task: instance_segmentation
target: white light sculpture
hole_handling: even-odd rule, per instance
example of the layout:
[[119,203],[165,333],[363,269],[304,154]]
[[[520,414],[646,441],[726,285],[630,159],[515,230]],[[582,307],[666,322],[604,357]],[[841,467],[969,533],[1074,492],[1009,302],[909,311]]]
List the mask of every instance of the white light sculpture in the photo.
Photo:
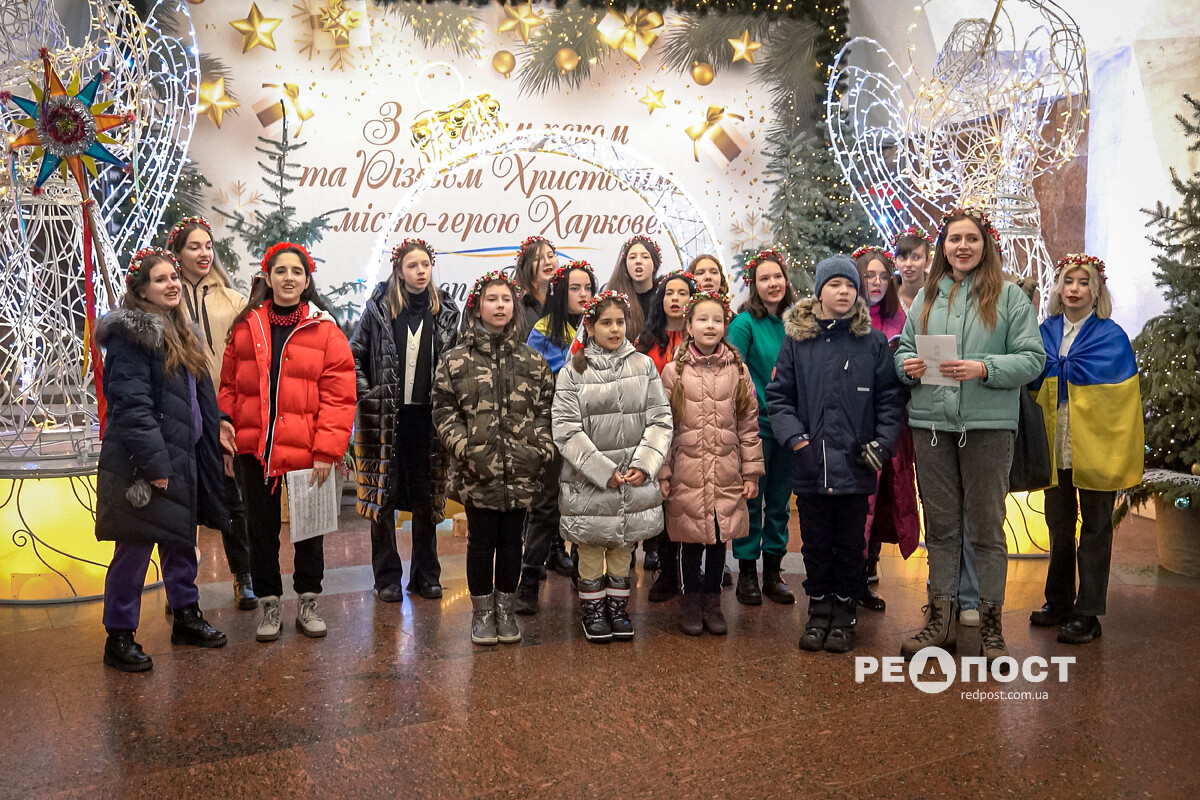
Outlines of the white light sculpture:
[[[918,78],[910,57],[917,45],[909,44],[909,67],[903,70],[880,43],[862,36],[847,43],[835,59],[826,91],[827,123],[834,153],[849,184],[886,241],[913,223],[935,231],[942,214],[955,204],[983,205],[1001,235],[1007,269],[1023,277],[1036,276],[1045,308],[1053,278],[1053,263],[1042,236],[1040,208],[1034,194],[1033,179],[1062,167],[1074,156],[1088,110],[1088,88],[1083,41],[1075,21],[1053,0],[998,0],[992,19],[959,19],[942,47],[931,76]],[[875,72],[847,63],[850,51],[880,55],[888,61],[885,72]],[[935,0],[916,8],[926,11]]]

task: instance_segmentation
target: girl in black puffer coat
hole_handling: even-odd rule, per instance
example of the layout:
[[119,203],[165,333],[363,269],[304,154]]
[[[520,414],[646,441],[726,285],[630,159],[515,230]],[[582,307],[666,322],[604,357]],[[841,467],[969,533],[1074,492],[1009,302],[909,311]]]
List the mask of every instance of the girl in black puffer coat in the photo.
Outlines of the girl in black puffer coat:
[[103,662],[122,671],[143,672],[153,665],[133,638],[139,617],[146,572],[154,547],[158,547],[167,598],[174,615],[172,643],[211,647],[224,646],[227,637],[207,624],[198,607],[196,540],[197,523],[225,531],[230,526],[223,500],[223,474],[219,435],[219,413],[205,358],[178,305],[182,295],[176,260],[168,251],[150,248],[135,255],[126,278],[127,292],[120,308],[101,318],[96,331],[97,344],[105,348],[104,379],[107,401],[106,426],[98,465],[96,538],[117,542],[106,579],[103,620],[108,633]]

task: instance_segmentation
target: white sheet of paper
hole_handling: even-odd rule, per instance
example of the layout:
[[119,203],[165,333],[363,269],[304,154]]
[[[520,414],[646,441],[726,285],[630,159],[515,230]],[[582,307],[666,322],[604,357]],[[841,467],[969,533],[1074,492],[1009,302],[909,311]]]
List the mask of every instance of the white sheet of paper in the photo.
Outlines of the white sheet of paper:
[[926,369],[924,376],[920,380],[922,384],[958,387],[960,382],[955,379],[942,376],[939,371],[941,363],[945,361],[953,361],[959,359],[955,335],[925,335],[919,334],[915,336],[917,356],[925,361]]
[[292,543],[335,532],[338,527],[338,501],[335,477],[332,470],[322,486],[310,485],[312,469],[290,471],[286,475],[288,498],[290,537]]

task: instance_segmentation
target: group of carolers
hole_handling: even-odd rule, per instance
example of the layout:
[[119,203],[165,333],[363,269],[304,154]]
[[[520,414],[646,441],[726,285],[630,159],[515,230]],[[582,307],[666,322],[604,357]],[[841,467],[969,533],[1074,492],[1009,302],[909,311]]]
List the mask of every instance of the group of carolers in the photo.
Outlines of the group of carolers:
[[[392,274],[375,288],[349,342],[313,285],[314,261],[304,247],[283,241],[267,250],[247,302],[214,260],[211,226],[200,217],[185,218],[170,231],[166,248],[146,248],[132,257],[123,302],[97,324],[108,410],[98,475],[97,538],[117,542],[104,593],[105,663],[123,671],[148,671],[153,663],[134,639],[146,567],[157,545],[176,644],[220,648],[228,639],[205,620],[198,605],[196,525],[221,530],[239,609],[263,608],[255,638],[271,642],[282,635],[280,549],[282,476],[311,468],[311,482],[323,484],[352,444],[360,514],[370,519],[375,589],[380,602],[402,601],[403,564],[396,546],[396,513],[412,512],[412,552],[406,589],[428,599],[442,596],[435,530],[450,496],[466,507],[472,641],[482,645],[521,641],[517,615],[535,615],[547,567],[575,579],[585,637],[596,643],[635,636],[628,609],[636,545],[643,542],[646,570],[659,570],[649,600],[677,599],[684,633],[727,633],[720,601],[729,541],[738,565],[736,597],[744,605],[795,601],[782,575],[792,495],[798,508],[809,610],[800,648],[847,653],[854,645],[857,607],[885,610],[875,587],[882,542],[895,542],[906,559],[918,548],[920,489],[929,562],[929,597],[924,627],[901,643],[902,655],[954,643],[958,624],[977,625],[989,661],[1007,655],[1001,622],[1007,571],[1003,514],[1022,391],[1034,391],[1045,413],[1057,478],[1045,497],[1052,544],[1045,603],[1031,623],[1059,627],[1059,641],[1084,644],[1099,635],[1107,588],[1115,492],[1141,480],[1142,420],[1133,350],[1111,315],[1103,261],[1071,254],[1058,264],[1049,317],[1039,328],[1029,295],[1003,273],[999,237],[984,212],[964,207],[945,215],[937,240],[915,227],[895,238],[894,253],[873,246],[817,263],[813,296],[797,301],[782,254],[766,249],[747,261],[741,276],[749,295],[735,317],[725,272],[714,255],[660,277],[660,248],[645,235],[626,241],[604,292],[584,260],[560,266],[553,243],[534,235],[521,244],[514,275],[490,271],[473,283],[463,315],[434,282],[435,249],[409,238],[392,250]],[[294,543],[295,626],[306,637],[327,634],[317,607],[324,571],[322,536]],[[953,334],[961,358],[939,363],[941,381],[930,383],[915,343],[919,334]]]

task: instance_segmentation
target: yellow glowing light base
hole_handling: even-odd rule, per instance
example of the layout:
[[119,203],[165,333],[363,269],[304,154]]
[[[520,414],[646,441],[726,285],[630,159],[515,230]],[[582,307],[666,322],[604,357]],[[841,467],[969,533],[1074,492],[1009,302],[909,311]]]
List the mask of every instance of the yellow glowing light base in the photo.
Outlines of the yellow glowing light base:
[[[0,479],[0,603],[43,603],[68,602],[103,597],[106,572],[114,551],[113,542],[98,542],[95,538],[96,477],[94,473],[70,477]],[[159,582],[161,575],[156,552],[147,573],[147,584]]]
[[[1011,493],[1006,496],[1006,518],[1004,524],[1008,556],[1019,558],[1037,558],[1049,556],[1049,534],[1044,511],[1044,494],[1040,491]],[[921,521],[921,546],[925,547],[924,522],[924,515],[918,495],[918,514]]]

